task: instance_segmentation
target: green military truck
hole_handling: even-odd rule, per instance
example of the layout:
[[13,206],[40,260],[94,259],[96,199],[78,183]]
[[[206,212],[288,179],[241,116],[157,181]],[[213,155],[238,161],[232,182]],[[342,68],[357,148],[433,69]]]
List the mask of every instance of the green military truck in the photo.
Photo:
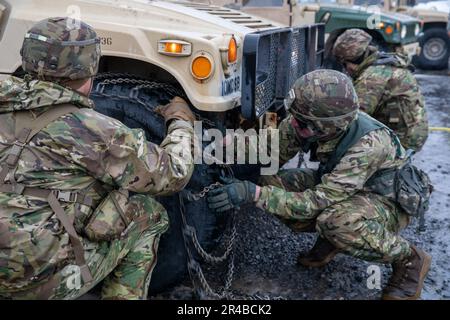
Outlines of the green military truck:
[[415,18],[402,14],[390,12],[384,12],[374,7],[351,5],[349,0],[234,0],[204,0],[217,4],[224,4],[228,7],[276,21],[284,25],[294,26],[321,22],[325,24],[326,40],[326,61],[333,66],[333,60],[330,54],[333,43],[338,36],[349,28],[361,28],[372,35],[374,43],[384,50],[389,52],[398,51],[406,53],[411,58],[419,52],[419,44],[417,40],[421,30],[420,21]]
[[426,4],[416,6],[416,0],[386,0],[383,7],[387,10],[398,12],[412,16],[421,20],[423,28],[423,33],[419,38],[419,43],[421,47],[421,53],[415,57],[413,61],[415,65],[423,69],[447,69],[450,55],[450,36],[447,30],[449,22],[450,16],[449,12],[439,11],[435,9],[427,8]]
[[[25,33],[37,22],[50,16],[66,16],[81,19],[94,27],[101,39],[102,51],[99,74],[96,78],[92,95],[98,111],[118,119],[130,127],[144,129],[148,139],[159,144],[164,137],[165,127],[164,120],[153,112],[156,106],[166,104],[175,95],[183,97],[189,102],[198,119],[202,120],[203,130],[198,134],[206,136],[206,129],[214,128],[223,132],[228,128],[260,128],[277,125],[284,115],[283,100],[296,78],[322,64],[324,37],[324,25],[309,25],[293,28],[237,11],[208,4],[195,4],[184,1],[100,0],[0,0],[0,81],[12,75],[22,77],[20,50]],[[206,252],[220,244],[229,214],[219,215],[210,212],[204,197],[209,186],[214,186],[220,176],[242,176],[250,171],[237,166],[216,164],[208,165],[204,162],[195,165],[194,174],[185,191],[174,196],[157,198],[168,210],[171,226],[161,239],[156,267],[150,287],[154,293],[180,280],[186,273],[188,259],[191,273],[200,278],[201,269],[196,261],[201,258],[208,261],[231,261],[230,249],[221,259],[211,258]],[[231,239],[226,248],[233,247]]]

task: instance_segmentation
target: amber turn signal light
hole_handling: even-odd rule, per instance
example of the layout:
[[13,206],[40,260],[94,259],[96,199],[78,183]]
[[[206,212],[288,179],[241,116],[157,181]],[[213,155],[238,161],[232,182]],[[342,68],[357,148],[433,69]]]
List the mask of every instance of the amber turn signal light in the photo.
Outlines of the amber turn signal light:
[[168,42],[166,44],[165,42],[165,47],[164,51],[167,53],[171,53],[178,54],[182,53],[182,45],[178,43]]
[[158,52],[161,54],[171,56],[187,56],[191,55],[192,51],[192,47],[191,43],[185,41],[177,40],[160,40],[158,43]]
[[195,58],[192,63],[191,70],[194,77],[200,80],[203,80],[208,79],[212,72],[212,64],[211,60],[207,57],[203,55],[202,55]]
[[394,30],[392,26],[387,26],[385,29],[386,34],[390,35],[392,34]]
[[237,58],[237,45],[236,41],[234,37],[233,36],[230,40],[228,48],[228,63],[232,63],[236,62]]

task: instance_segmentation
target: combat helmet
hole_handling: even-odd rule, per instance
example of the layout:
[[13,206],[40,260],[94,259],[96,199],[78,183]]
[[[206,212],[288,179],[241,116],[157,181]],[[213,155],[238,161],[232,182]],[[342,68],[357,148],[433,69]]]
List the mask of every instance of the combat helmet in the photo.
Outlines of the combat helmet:
[[39,78],[44,80],[57,81],[63,79],[73,80],[89,78],[93,76],[97,73],[101,54],[100,45],[100,40],[92,27],[81,21],[69,18],[61,17],[44,19],[37,23],[26,33],[21,50],[22,62],[22,66],[24,71]]
[[340,62],[357,62],[367,51],[372,40],[372,36],[360,29],[348,29],[337,38],[333,47],[332,53],[336,59]]
[[314,134],[316,140],[324,140],[346,130],[351,122],[356,119],[359,108],[358,98],[353,85],[351,79],[342,73],[334,70],[322,69],[305,74],[297,80],[289,93],[288,97],[285,101],[285,105],[287,109],[299,123],[311,129]]

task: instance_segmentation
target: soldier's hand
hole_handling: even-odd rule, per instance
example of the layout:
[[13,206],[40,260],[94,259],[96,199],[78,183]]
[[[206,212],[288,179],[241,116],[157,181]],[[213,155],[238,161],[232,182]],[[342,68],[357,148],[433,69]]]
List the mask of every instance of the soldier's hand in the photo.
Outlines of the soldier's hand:
[[228,183],[220,187],[209,192],[207,200],[209,208],[216,212],[222,212],[233,209],[236,209],[243,205],[252,203],[255,201],[256,185],[248,181],[242,181],[236,179],[227,181]]
[[177,119],[187,121],[193,124],[195,120],[195,116],[189,107],[185,100],[179,97],[174,97],[168,104],[163,106],[159,106],[155,108],[155,112],[161,114],[165,119],[166,124],[169,124],[170,121]]

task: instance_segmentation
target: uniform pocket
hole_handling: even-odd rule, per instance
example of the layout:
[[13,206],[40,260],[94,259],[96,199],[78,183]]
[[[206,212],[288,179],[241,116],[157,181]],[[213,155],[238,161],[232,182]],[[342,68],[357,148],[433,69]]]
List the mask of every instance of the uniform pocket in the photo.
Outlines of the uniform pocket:
[[109,193],[95,210],[86,225],[84,231],[89,240],[98,242],[99,241],[110,241],[118,238],[131,222],[130,218],[126,216],[126,210],[128,203],[129,196],[128,191],[120,189],[122,190],[115,190]]

